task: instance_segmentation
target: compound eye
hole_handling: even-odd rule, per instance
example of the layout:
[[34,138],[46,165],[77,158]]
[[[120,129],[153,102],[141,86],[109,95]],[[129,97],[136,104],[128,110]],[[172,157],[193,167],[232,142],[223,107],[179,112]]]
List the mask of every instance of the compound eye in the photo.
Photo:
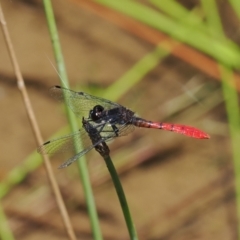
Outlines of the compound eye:
[[95,110],[96,114],[99,114],[100,115],[104,109],[101,105],[96,105],[93,110],[94,112]]
[[100,105],[96,105],[91,111],[90,109],[89,116],[93,121],[96,121],[100,119],[103,111],[105,109]]

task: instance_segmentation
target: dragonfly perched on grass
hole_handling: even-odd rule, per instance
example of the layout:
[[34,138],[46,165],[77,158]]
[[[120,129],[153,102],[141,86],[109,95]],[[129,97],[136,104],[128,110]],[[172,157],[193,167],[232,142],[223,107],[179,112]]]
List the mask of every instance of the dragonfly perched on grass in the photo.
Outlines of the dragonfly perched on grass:
[[75,144],[82,146],[78,153],[62,164],[59,168],[63,168],[68,166],[92,149],[100,147],[114,138],[126,135],[133,131],[137,127],[150,128],[170,131],[182,134],[197,139],[209,139],[210,137],[208,134],[196,128],[186,125],[149,121],[139,117],[131,110],[117,103],[82,92],[78,92],[59,86],[55,86],[50,89],[51,96],[61,101],[65,101],[68,106],[76,115],[82,119],[83,128],[76,132],[56,139],[51,140],[46,142],[37,149],[40,154],[52,154],[64,152],[74,148]]

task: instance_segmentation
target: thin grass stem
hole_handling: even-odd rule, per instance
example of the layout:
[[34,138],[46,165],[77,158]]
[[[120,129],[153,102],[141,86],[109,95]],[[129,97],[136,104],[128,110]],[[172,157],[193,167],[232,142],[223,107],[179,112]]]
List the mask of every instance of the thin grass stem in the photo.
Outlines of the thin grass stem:
[[[4,38],[6,42],[7,47],[13,67],[16,76],[18,87],[22,95],[23,100],[29,119],[36,141],[37,145],[42,144],[43,140],[41,134],[30,100],[26,89],[24,80],[22,76],[18,62],[11,39],[9,33],[4,15],[0,4],[0,20]],[[66,209],[59,189],[48,157],[46,155],[42,158],[44,159],[45,166],[49,180],[51,186],[63,221],[66,231],[68,234],[69,239],[74,240],[76,239],[68,214]]]
[[[240,151],[239,147],[240,137],[240,114],[238,100],[238,95],[234,81],[233,76],[233,72],[231,68],[219,64],[219,66],[222,82],[222,90],[224,98],[228,120],[229,124],[230,134],[232,145],[233,158],[235,175],[235,182],[236,200],[237,208],[238,230],[238,239],[240,239]],[[223,29],[218,10],[217,5],[215,0],[202,0],[202,4],[206,15],[208,26],[211,32],[214,32],[214,34],[219,36],[220,39],[226,39]],[[212,45],[213,50],[214,49],[215,45]]]
[[[52,7],[50,0],[43,0],[45,12],[49,30],[55,57],[60,78],[61,84],[65,87],[69,86],[66,69],[65,67],[64,60],[59,39],[54,15]],[[78,164],[80,176],[82,182],[87,204],[90,220],[94,238],[96,240],[102,240],[102,236],[96,208],[92,190],[90,182],[89,174],[87,169],[86,160],[83,156]],[[66,111],[68,119],[72,132],[78,131],[79,128],[76,119],[70,109],[66,107]],[[77,151],[80,146],[76,146],[76,151]]]
[[109,171],[113,182],[117,193],[118,197],[123,213],[128,230],[131,240],[136,240],[138,239],[136,231],[132,220],[128,205],[122,186],[115,168],[109,155],[104,157],[105,162]]
[[238,96],[234,83],[233,74],[231,70],[223,66],[220,67],[222,78],[222,89],[224,97],[227,114],[228,118],[230,134],[232,150],[233,154],[233,158],[235,177],[236,204],[237,205],[238,233],[238,239],[240,239],[240,150],[239,146],[240,140],[240,114],[238,100]]

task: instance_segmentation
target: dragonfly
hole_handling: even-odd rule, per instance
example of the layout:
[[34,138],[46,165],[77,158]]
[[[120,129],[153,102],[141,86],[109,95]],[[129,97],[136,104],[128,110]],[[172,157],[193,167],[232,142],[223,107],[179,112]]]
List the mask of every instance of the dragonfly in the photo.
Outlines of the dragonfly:
[[102,147],[106,150],[106,142],[110,141],[118,137],[124,136],[130,133],[137,127],[157,129],[170,131],[194,138],[199,139],[209,139],[210,137],[207,133],[194,127],[185,125],[150,121],[139,117],[131,110],[119,104],[103,98],[94,96],[83,92],[78,92],[59,86],[50,87],[50,94],[56,99],[60,101],[64,101],[74,114],[82,120],[82,128],[76,132],[46,142],[37,149],[38,153],[52,155],[72,150],[77,150],[78,152],[61,165],[58,168],[63,168],[67,167],[94,148],[98,151]]

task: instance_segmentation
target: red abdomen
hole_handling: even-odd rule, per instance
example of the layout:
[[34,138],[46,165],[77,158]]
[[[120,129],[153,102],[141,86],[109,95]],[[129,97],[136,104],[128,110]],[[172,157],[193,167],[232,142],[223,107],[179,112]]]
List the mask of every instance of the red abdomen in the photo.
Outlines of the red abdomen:
[[199,139],[209,139],[210,137],[208,134],[196,128],[189,126],[178,124],[165,123],[157,122],[153,122],[149,121],[139,118],[135,118],[132,123],[136,126],[139,127],[149,128],[160,129],[164,130],[171,131],[185,135],[191,137]]

